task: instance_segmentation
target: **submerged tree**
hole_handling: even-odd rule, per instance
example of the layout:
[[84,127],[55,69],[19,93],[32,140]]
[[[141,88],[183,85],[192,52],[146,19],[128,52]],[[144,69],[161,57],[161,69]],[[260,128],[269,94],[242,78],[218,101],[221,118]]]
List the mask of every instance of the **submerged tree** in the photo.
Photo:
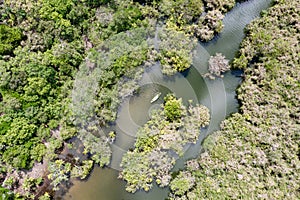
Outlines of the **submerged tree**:
[[223,77],[222,73],[226,72],[226,71],[230,70],[230,68],[229,61],[220,53],[216,53],[216,55],[215,56],[211,56],[208,62],[209,62],[209,66],[208,67],[209,73],[205,75],[207,76],[211,79],[215,79],[215,77]]

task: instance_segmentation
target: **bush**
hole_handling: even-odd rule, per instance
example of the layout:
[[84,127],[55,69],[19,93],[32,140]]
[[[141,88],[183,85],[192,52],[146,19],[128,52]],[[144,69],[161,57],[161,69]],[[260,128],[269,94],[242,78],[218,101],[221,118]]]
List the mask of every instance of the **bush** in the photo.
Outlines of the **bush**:
[[14,48],[17,47],[22,39],[22,34],[20,29],[18,28],[10,28],[9,26],[2,24],[0,24],[0,55],[11,54]]
[[210,73],[205,75],[209,77],[209,78],[214,79],[216,75],[218,77],[223,77],[222,73],[223,73],[229,70],[230,68],[229,61],[220,53],[216,53],[216,55],[215,56],[211,56],[208,62],[209,64],[208,68],[209,72]]
[[165,100],[164,111],[165,114],[168,120],[172,122],[178,120],[182,117],[183,111],[181,99],[176,99],[174,95],[168,95],[163,99]]

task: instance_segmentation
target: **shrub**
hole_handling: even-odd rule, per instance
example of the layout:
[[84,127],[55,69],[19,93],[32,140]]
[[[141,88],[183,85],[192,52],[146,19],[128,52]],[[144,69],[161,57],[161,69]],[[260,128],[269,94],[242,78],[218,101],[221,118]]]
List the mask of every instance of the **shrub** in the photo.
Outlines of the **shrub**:
[[9,26],[2,24],[0,24],[0,55],[9,54],[11,54],[14,48],[17,47],[22,39],[22,34],[20,29],[18,28],[10,28]]

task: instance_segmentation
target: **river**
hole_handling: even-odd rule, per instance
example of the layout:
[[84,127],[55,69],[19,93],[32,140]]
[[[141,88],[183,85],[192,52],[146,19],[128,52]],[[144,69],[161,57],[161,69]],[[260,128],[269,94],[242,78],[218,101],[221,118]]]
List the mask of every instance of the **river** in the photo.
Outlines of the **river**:
[[[134,144],[136,131],[149,119],[149,114],[152,109],[156,109],[163,101],[163,96],[169,92],[173,92],[185,102],[191,99],[196,103],[202,104],[206,106],[210,109],[211,119],[210,125],[205,129],[202,130],[198,141],[195,145],[187,145],[184,157],[178,159],[173,170],[176,171],[183,168],[186,160],[197,157],[201,150],[201,143],[206,136],[219,128],[220,123],[230,114],[238,111],[238,104],[235,91],[241,81],[240,75],[242,71],[230,71],[225,74],[224,78],[219,78],[215,80],[210,80],[202,77],[207,72],[208,60],[210,56],[218,52],[222,53],[227,59],[232,60],[238,51],[240,43],[244,36],[244,31],[245,26],[258,16],[261,11],[269,7],[271,0],[251,0],[236,5],[224,18],[224,28],[221,34],[208,43],[199,43],[196,48],[192,66],[187,72],[170,77],[166,77],[162,75],[158,64],[153,66],[146,71],[141,81],[140,93],[127,99],[121,104],[118,114],[116,125],[112,128],[116,130],[117,134],[116,140],[112,147],[113,154],[111,163],[109,167],[103,168],[95,167],[88,179],[84,181],[72,180],[72,186],[64,196],[56,195],[56,199],[75,200],[163,200],[168,196],[169,188],[159,188],[155,185],[151,191],[147,192],[139,191],[134,194],[127,193],[125,190],[125,182],[117,178],[119,171],[119,166],[123,154]],[[156,92],[162,92],[161,97],[153,104],[149,103],[153,96]]]

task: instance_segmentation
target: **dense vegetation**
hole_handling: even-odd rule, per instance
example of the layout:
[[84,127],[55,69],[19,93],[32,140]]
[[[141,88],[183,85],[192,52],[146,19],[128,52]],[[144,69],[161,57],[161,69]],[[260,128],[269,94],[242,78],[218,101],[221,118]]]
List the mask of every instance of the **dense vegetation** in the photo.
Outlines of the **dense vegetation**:
[[190,37],[181,31],[175,31],[164,28],[159,31],[159,38],[161,41],[157,50],[157,59],[161,64],[163,73],[169,75],[174,75],[177,71],[181,72],[187,69],[191,66],[192,62],[192,51],[195,47],[197,43],[196,38]]
[[171,29],[184,32],[188,34],[193,35],[200,39],[204,41],[208,41],[212,39],[216,33],[220,33],[222,31],[223,27],[222,19],[224,18],[224,14],[230,10],[235,4],[235,0],[220,0],[216,1],[212,0],[177,0],[179,1],[162,0],[158,5],[158,10],[164,17],[168,17],[166,21],[167,27]]
[[[8,189],[27,198],[36,198],[44,192],[37,189],[50,181],[53,189],[57,189],[60,183],[72,177],[84,178],[96,163],[103,167],[110,162],[111,151],[109,145],[111,139],[100,130],[116,119],[119,103],[136,90],[144,68],[159,60],[164,73],[171,75],[178,71],[185,71],[193,62],[191,52],[195,45],[195,36],[201,40],[209,40],[222,29],[222,19],[225,13],[233,7],[235,0],[213,1],[204,0],[178,1],[164,0],[158,1],[102,0],[98,1],[90,0],[5,0],[0,2],[0,167],[0,195],[12,196]],[[71,150],[76,137],[80,142],[79,152],[87,155],[71,159],[62,153]],[[159,45],[155,47],[154,36],[158,29]],[[47,193],[42,198],[49,198]],[[37,169],[45,167],[45,171]]]
[[182,156],[185,145],[189,143],[196,143],[201,128],[207,126],[210,118],[209,111],[206,107],[199,105],[190,105],[187,107],[182,104],[182,99],[176,99],[174,95],[169,94],[164,98],[165,102],[162,106],[162,110],[155,110],[152,114],[151,118],[144,126],[140,128],[137,134],[137,139],[133,150],[128,151],[124,156],[121,163],[122,170],[120,173],[120,177],[127,181],[126,191],[134,192],[139,189],[147,191],[152,188],[152,183],[155,179],[156,183],[161,187],[165,187],[169,184],[171,177],[170,171],[173,167],[175,163],[174,153],[177,155]]
[[78,138],[80,138],[84,146],[84,153],[88,153],[93,154],[91,159],[101,166],[110,164],[111,151],[109,145],[110,140],[108,135],[101,131],[102,127],[115,120],[118,106],[122,99],[132,94],[138,87],[137,83],[141,76],[146,62],[150,62],[151,53],[149,45],[147,41],[148,33],[147,29],[134,29],[124,33],[120,33],[113,36],[106,40],[105,43],[99,45],[92,50],[86,58],[85,62],[81,65],[76,77],[74,84],[74,88],[72,92],[72,101],[71,106],[74,118],[74,123],[78,129]]
[[170,199],[300,199],[300,193],[300,153],[300,82],[299,46],[300,28],[300,1],[287,0],[285,1],[274,1],[274,6],[262,14],[262,18],[255,21],[247,27],[247,35],[241,45],[240,55],[233,61],[233,66],[245,70],[244,81],[238,90],[238,98],[241,103],[240,112],[233,115],[223,122],[221,131],[217,132],[205,140],[204,144],[205,152],[197,159],[191,160],[186,163],[187,168],[176,177],[170,184],[171,190]]

